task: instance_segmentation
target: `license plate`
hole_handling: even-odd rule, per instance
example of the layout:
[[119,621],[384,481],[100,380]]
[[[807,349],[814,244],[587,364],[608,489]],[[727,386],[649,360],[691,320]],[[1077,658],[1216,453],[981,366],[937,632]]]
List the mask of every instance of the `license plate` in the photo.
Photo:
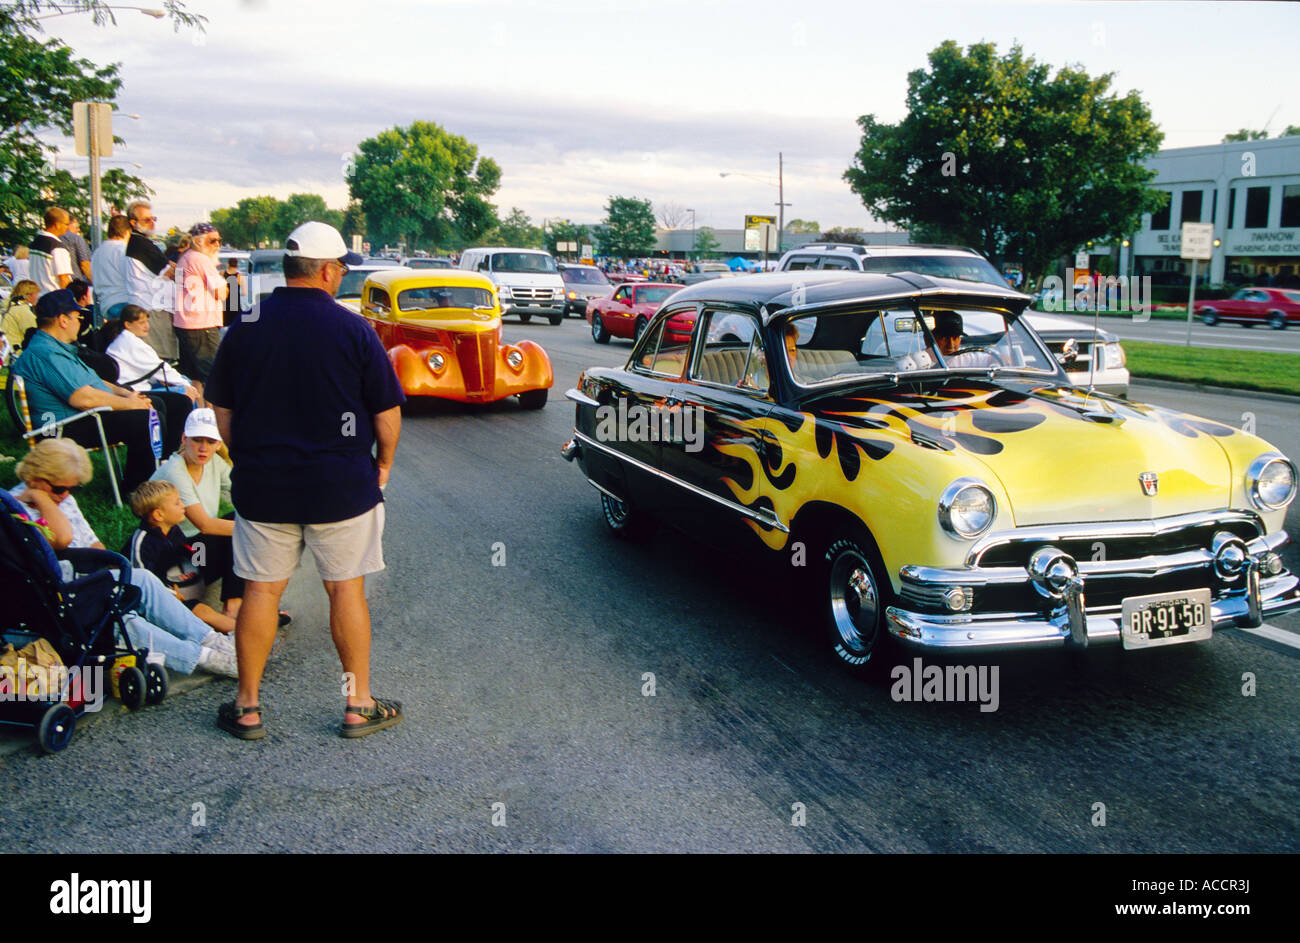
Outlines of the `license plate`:
[[1205,640],[1212,635],[1211,593],[1209,589],[1198,589],[1170,593],[1124,598],[1122,608],[1122,643],[1124,650]]

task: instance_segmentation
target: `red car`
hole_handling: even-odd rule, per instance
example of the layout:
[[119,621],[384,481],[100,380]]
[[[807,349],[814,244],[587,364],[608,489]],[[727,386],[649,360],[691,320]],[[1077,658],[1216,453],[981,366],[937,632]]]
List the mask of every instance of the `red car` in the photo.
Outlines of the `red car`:
[[[619,285],[609,297],[590,300],[587,307],[587,318],[591,326],[592,337],[598,343],[608,343],[611,337],[637,339],[664,301],[682,288],[678,285],[670,283],[639,282]],[[667,339],[684,343],[689,342],[695,319],[693,314],[673,317],[668,324]]]
[[1295,290],[1259,287],[1240,288],[1230,298],[1199,301],[1194,303],[1194,312],[1208,327],[1220,322],[1239,322],[1248,327],[1258,323],[1265,323],[1277,330],[1285,329],[1289,323],[1300,323],[1300,291]]

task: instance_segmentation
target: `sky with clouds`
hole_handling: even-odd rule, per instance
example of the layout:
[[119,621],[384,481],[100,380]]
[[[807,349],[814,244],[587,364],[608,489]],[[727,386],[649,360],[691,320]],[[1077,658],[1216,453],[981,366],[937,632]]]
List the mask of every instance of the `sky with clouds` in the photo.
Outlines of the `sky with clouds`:
[[[187,8],[208,18],[205,32],[182,29],[126,9],[117,12],[118,26],[95,27],[84,13],[45,20],[46,31],[96,63],[122,63],[121,112],[114,131],[127,140],[107,166],[123,165],[152,185],[161,228],[188,225],[245,196],[315,191],[340,208],[348,198],[342,172],[352,147],[383,129],[428,119],[472,141],[504,169],[496,201],[503,215],[517,205],[532,217],[597,222],[611,193],[694,208],[698,226],[739,227],[745,213],[775,213],[778,151],[783,153],[787,217],[880,230],[841,178],[859,143],[858,116],[869,113],[888,123],[903,117],[908,72],[925,66],[927,53],[943,41],[1021,43],[1028,53],[1053,66],[1078,63],[1092,73],[1114,72],[1117,91],[1139,90],[1172,147],[1217,143],[1230,130],[1300,124],[1295,38],[1300,35],[1300,5],[1267,3],[909,2],[650,0],[374,0],[367,2],[264,0],[188,0]],[[61,142],[61,166],[83,167],[69,140]]]

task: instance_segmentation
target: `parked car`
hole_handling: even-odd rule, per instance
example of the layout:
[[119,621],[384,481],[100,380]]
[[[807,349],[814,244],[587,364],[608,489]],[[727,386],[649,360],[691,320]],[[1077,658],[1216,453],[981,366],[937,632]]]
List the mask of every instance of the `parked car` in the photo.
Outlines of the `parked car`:
[[493,247],[465,249],[461,256],[459,268],[481,273],[496,286],[504,314],[518,316],[521,323],[528,323],[534,314],[547,317],[552,325],[559,325],[565,317],[565,286],[553,257],[543,250]]
[[[637,339],[662,303],[679,290],[680,286],[670,283],[642,282],[619,285],[609,297],[594,299],[588,303],[586,312],[593,339],[598,343],[608,343],[611,337]],[[679,337],[688,337],[695,320],[692,316],[688,322],[684,319],[675,319],[669,330]]]
[[608,297],[614,289],[613,284],[600,269],[592,265],[565,263],[559,263],[558,267],[565,286],[566,298],[565,315],[574,314],[585,317],[588,303],[592,299]]
[[681,278],[682,284],[691,285],[704,281],[722,278],[730,277],[735,274],[725,262],[696,262],[687,267],[686,271]]
[[375,268],[366,276],[359,300],[348,303],[371,323],[387,351],[404,392],[409,396],[429,396],[473,403],[493,402],[514,395],[525,409],[544,408],[553,379],[552,367],[545,350],[529,339],[507,345],[503,340],[500,302],[492,282],[478,273],[443,269],[419,271],[398,267]]
[[1245,287],[1234,292],[1229,298],[1199,301],[1193,303],[1194,314],[1207,326],[1213,326],[1220,322],[1236,322],[1248,327],[1265,323],[1277,330],[1283,330],[1290,324],[1300,323],[1300,290],[1258,287]]
[[[562,449],[597,490],[604,520],[614,534],[634,537],[662,519],[711,541],[747,546],[772,557],[788,590],[806,592],[808,612],[822,622],[827,647],[845,668],[864,672],[888,662],[890,645],[948,652],[1120,645],[1126,652],[1209,639],[1215,629],[1259,627],[1265,618],[1300,608],[1300,581],[1281,562],[1286,510],[1296,494],[1296,466],[1262,439],[1224,424],[1073,388],[1058,362],[1020,318],[1029,297],[994,285],[938,278],[800,272],[738,277],[683,289],[661,308],[621,368],[588,368],[567,396],[576,402],[574,435]],[[689,340],[669,340],[665,330],[670,319],[693,313],[700,319]],[[740,336],[731,322],[724,337],[712,321],[732,315],[745,319]]]
[[1079,319],[1027,310],[1020,316],[1044,342],[1065,370],[1072,384],[1084,388],[1091,388],[1120,397],[1127,397],[1130,383],[1130,375],[1126,365],[1126,356],[1118,336],[1109,331],[1098,330],[1094,339],[1094,325]]
[[245,310],[251,309],[254,304],[258,304],[272,293],[275,288],[285,284],[283,265],[284,249],[268,249],[266,250],[254,250],[249,253],[248,266],[248,287],[247,296],[244,300]]
[[438,257],[416,256],[418,257],[408,257],[401,260],[401,264],[405,267],[413,269],[448,268],[455,268],[456,264],[450,258]]

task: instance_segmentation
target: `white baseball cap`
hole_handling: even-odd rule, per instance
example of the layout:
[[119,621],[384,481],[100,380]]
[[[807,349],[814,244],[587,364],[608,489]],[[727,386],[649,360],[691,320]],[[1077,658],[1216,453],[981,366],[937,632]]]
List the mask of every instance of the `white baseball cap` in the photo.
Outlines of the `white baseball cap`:
[[339,231],[332,226],[323,222],[311,221],[302,224],[291,233],[285,243],[285,255],[316,260],[337,260],[347,265],[357,265],[363,261],[363,257],[356,253],[349,251]]
[[191,410],[186,419],[184,427],[184,435],[189,438],[209,438],[221,442],[222,438],[216,425],[214,409],[208,408],[197,408]]

